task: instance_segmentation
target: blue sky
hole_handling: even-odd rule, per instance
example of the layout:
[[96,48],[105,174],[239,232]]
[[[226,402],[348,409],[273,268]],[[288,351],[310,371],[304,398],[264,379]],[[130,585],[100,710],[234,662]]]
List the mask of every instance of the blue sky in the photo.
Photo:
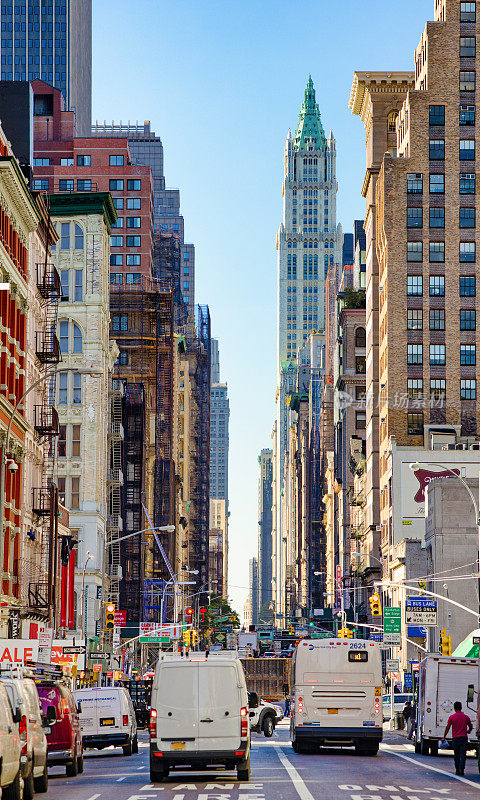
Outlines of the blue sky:
[[186,238],[196,246],[196,301],[210,305],[213,335],[220,339],[221,377],[229,383],[231,413],[230,432],[230,596],[241,612],[248,586],[248,559],[257,552],[257,453],[269,445],[275,411],[276,357],[276,262],[275,237],[282,213],[283,147],[289,127],[295,128],[308,74],[312,73],[324,128],[333,130],[337,141],[338,221],[350,232],[354,218],[363,218],[365,205],[360,193],[364,173],[365,157],[363,124],[347,110],[353,70],[413,69],[413,53],[427,19],[433,19],[433,0],[404,0],[400,6],[380,0],[327,0],[169,0],[116,0],[94,0],[93,119],[151,122],[153,130],[163,138],[167,186],[180,187]]

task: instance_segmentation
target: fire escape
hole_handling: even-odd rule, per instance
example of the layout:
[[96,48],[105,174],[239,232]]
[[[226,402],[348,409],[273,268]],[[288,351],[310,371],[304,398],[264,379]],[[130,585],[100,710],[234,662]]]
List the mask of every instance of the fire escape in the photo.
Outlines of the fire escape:
[[58,303],[62,294],[60,276],[54,265],[47,261],[36,265],[36,282],[43,312],[43,329],[36,332],[36,355],[46,374],[52,371],[52,376],[41,384],[41,403],[34,406],[34,428],[37,436],[43,443],[43,462],[41,466],[42,481],[40,486],[32,488],[32,511],[39,519],[41,551],[37,574],[29,576],[28,591],[28,607],[44,613],[50,613],[54,601],[56,560],[55,555],[58,549],[57,534],[58,498],[54,480],[56,445],[55,439],[59,432],[58,414],[54,406],[55,396],[55,374],[54,369],[61,360],[60,346],[56,334],[58,311]]
[[120,599],[120,583],[122,576],[119,539],[123,529],[122,506],[122,489],[124,481],[123,472],[123,450],[124,430],[122,422],[123,418],[124,394],[123,383],[117,379],[112,379],[110,387],[109,397],[110,403],[110,414],[108,428],[108,433],[110,453],[110,464],[107,479],[107,492],[109,500],[109,506],[107,522],[106,561],[108,571],[105,587],[107,602],[114,602],[118,607]]

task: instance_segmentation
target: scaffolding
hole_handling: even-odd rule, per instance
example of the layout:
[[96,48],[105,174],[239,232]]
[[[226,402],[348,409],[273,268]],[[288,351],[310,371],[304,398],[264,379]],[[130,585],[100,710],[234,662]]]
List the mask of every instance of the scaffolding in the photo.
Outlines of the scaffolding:
[[[116,340],[120,351],[115,372],[116,385],[122,385],[125,392],[123,423],[125,434],[124,446],[123,529],[125,535],[148,528],[148,524],[143,511],[143,502],[156,527],[174,522],[175,513],[174,504],[175,475],[172,460],[173,386],[173,290],[170,283],[142,276],[140,284],[129,284],[111,287],[110,301],[112,325],[111,338]],[[144,616],[144,611],[157,618],[158,609],[144,608],[144,603],[148,604],[144,591],[144,580],[164,581],[167,576],[167,568],[151,534],[145,534],[142,538],[133,536],[122,543],[120,557],[123,576],[119,588],[120,605],[127,610],[128,624],[137,624]],[[161,542],[170,561],[173,557],[175,543],[173,534],[160,533]]]

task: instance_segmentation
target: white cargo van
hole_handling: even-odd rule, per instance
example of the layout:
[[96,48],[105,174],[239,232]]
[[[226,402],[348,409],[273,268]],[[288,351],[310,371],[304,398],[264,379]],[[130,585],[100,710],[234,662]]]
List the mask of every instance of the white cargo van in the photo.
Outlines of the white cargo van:
[[442,739],[449,716],[454,713],[453,703],[458,700],[462,703],[464,713],[470,717],[474,728],[469,735],[469,749],[477,749],[476,722],[476,707],[467,703],[468,687],[472,686],[475,693],[478,689],[478,658],[465,658],[430,654],[420,663],[419,670],[417,709],[417,733],[415,749],[417,753],[437,755],[439,743]]
[[129,694],[124,687],[96,687],[72,692],[79,707],[79,718],[82,731],[83,748],[103,749],[110,746],[122,746],[124,755],[131,755],[138,752],[137,727],[135,711]]
[[373,756],[377,754],[382,736],[382,677],[381,654],[379,645],[370,641],[342,639],[322,639],[300,641],[293,657],[291,681],[293,688],[291,711],[291,742],[295,752],[307,752],[322,746],[353,746],[359,755]]
[[193,653],[190,657],[184,658],[177,654],[165,655],[157,664],[152,688],[150,726],[150,775],[152,783],[167,778],[170,768],[186,766],[201,768],[212,767],[236,769],[238,780],[250,780],[250,731],[246,681],[240,660],[233,655],[220,656],[216,653],[208,657],[202,653]]

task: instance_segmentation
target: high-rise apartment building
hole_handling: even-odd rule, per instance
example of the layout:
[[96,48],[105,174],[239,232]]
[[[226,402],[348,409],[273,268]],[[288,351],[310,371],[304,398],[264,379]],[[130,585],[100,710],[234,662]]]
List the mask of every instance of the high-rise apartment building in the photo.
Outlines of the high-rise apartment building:
[[271,449],[262,449],[258,457],[259,469],[258,492],[258,571],[259,593],[259,611],[272,597],[272,491],[273,469],[273,453]]
[[[477,300],[478,262],[476,248],[476,165],[478,158],[476,135],[477,64],[476,39],[480,24],[480,4],[455,0],[435,0],[435,21],[427,23],[415,53],[415,72],[356,72],[349,104],[352,112],[360,116],[366,128],[367,168],[363,189],[366,200],[366,392],[366,534],[373,559],[378,559],[380,547],[391,575],[395,547],[404,539],[406,525],[411,536],[418,515],[414,482],[410,494],[403,488],[400,503],[398,496],[397,458],[404,462],[401,466],[402,487],[406,486],[407,462],[436,457],[428,451],[453,448],[460,438],[466,446],[478,439],[478,387],[480,361],[477,357]],[[424,518],[419,521],[419,537],[424,536]]]
[[283,543],[281,510],[284,480],[283,476],[287,439],[288,410],[285,398],[296,388],[296,361],[298,348],[304,344],[312,331],[325,329],[325,279],[328,269],[341,263],[343,238],[336,221],[336,148],[333,133],[326,137],[321,121],[312,80],[309,76],[297,127],[293,137],[290,131],[285,144],[283,195],[283,219],[277,234],[278,271],[278,381],[276,398],[277,406],[277,442],[275,450],[276,490],[274,499],[275,509],[273,576],[275,591],[276,613],[280,614],[285,605],[285,550]]
[[0,47],[1,69],[1,80],[16,81],[31,81],[39,79],[57,88],[62,92],[67,109],[75,112],[77,136],[89,136],[91,121],[92,50],[92,0],[63,0],[59,1],[31,0],[20,2],[8,0],[1,3],[0,10],[1,36]]
[[[164,237],[176,237],[180,244],[179,282],[182,296],[188,305],[188,315],[194,316],[195,292],[195,249],[193,244],[184,242],[184,219],[180,211],[180,189],[166,187],[164,172],[164,154],[162,140],[151,129],[149,120],[145,120],[143,125],[127,123],[95,123],[90,130],[93,137],[119,137],[128,139],[132,164],[149,166],[152,173],[154,188],[154,230],[156,235]],[[159,256],[158,277],[163,277],[162,260]]]

